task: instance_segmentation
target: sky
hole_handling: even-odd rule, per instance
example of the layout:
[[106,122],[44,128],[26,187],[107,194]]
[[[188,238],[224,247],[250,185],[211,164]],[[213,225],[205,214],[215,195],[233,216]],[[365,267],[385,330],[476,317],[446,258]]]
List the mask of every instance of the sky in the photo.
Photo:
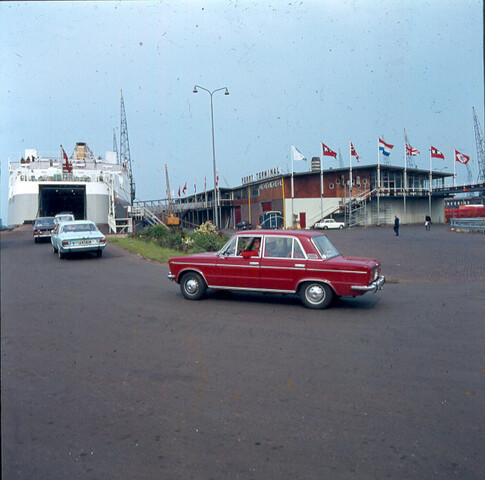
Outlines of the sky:
[[[122,89],[137,199],[144,200],[166,199],[165,163],[173,192],[187,181],[189,194],[203,190],[206,177],[208,189],[213,187],[212,146],[210,96],[206,91],[192,92],[195,83],[211,91],[227,86],[230,95],[220,91],[213,94],[216,163],[222,188],[240,186],[242,177],[278,166],[285,172],[292,172],[291,144],[307,158],[321,155],[321,141],[341,154],[345,166],[349,164],[349,145],[352,140],[363,165],[377,163],[377,137],[395,145],[388,160],[391,165],[404,166],[404,128],[411,145],[422,153],[414,159],[418,168],[429,169],[429,148],[431,144],[445,154],[445,160],[432,160],[435,170],[453,173],[454,148],[472,157],[469,164],[474,181],[479,175],[472,106],[476,110],[483,133],[484,124],[483,5],[482,0],[285,0],[171,0],[143,2],[0,2],[0,106],[1,216],[6,223],[8,199],[8,161],[18,161],[28,147],[56,157],[61,143],[69,155],[77,142],[84,141],[97,156],[113,149],[113,128],[120,146],[120,93]],[[466,182],[466,167],[456,163],[457,184]],[[338,159],[325,157],[323,168],[339,167]],[[309,170],[310,161],[293,164],[294,172]]]

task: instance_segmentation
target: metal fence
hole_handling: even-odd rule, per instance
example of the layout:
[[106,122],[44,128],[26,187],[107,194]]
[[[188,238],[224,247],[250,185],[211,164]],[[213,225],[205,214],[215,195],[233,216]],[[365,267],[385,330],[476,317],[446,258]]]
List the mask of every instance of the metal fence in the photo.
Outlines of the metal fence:
[[457,229],[469,232],[480,232],[485,233],[485,217],[478,217],[476,218],[460,218],[462,219],[454,218],[450,219],[450,221],[452,228]]

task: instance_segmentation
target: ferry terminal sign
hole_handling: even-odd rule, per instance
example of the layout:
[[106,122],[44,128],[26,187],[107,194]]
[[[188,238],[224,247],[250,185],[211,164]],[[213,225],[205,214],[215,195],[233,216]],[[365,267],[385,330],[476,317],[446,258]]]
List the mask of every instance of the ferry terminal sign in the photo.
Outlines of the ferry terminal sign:
[[243,185],[257,181],[266,179],[281,175],[282,171],[281,167],[279,166],[278,166],[273,168],[254,174],[248,176],[242,177],[242,185]]

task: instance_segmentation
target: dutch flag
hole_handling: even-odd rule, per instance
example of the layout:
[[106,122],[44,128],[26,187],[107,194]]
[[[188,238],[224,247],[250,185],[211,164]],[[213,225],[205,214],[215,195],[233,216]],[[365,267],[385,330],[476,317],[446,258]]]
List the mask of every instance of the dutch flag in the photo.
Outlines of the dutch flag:
[[386,156],[389,156],[393,147],[394,146],[385,142],[381,139],[379,137],[379,143],[378,141],[379,146],[379,150]]

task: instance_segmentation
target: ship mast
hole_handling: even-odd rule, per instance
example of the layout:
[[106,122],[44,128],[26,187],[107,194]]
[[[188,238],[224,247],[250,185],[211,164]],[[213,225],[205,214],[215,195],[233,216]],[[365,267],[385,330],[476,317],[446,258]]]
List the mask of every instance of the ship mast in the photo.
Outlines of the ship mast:
[[129,144],[127,124],[124,102],[123,95],[121,89],[121,114],[120,137],[120,160],[122,163],[126,163],[130,180],[130,187],[131,203],[132,205],[135,198],[135,184],[133,178],[132,165]]

